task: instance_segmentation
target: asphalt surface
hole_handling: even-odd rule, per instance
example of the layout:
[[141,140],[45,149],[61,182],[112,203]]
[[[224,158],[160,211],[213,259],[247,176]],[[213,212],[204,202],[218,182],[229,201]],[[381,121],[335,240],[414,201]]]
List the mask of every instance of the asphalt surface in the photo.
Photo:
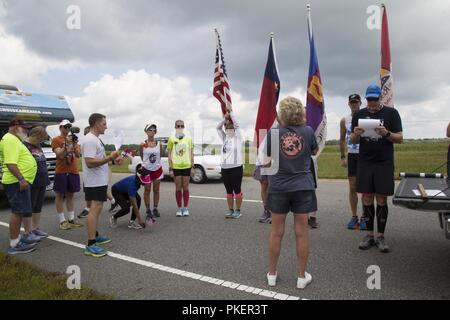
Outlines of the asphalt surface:
[[[224,219],[226,201],[221,199],[208,199],[192,198],[190,204],[191,217],[175,218],[174,183],[162,182],[160,207],[161,215],[156,225],[145,230],[128,230],[126,217],[121,218],[117,229],[109,229],[109,204],[105,205],[100,221],[100,232],[112,238],[113,242],[105,247],[112,252],[209,277],[306,299],[450,299],[450,241],[446,239],[438,223],[437,214],[412,211],[390,205],[386,239],[393,252],[384,254],[373,248],[367,251],[358,250],[358,244],[364,234],[359,231],[346,230],[346,225],[350,217],[347,198],[347,182],[322,180],[319,184],[318,194],[319,206],[318,220],[320,228],[310,231],[311,252],[307,270],[313,275],[313,282],[304,290],[296,289],[296,262],[293,217],[289,214],[278,270],[279,277],[276,288],[268,288],[266,281],[268,258],[267,250],[270,225],[258,223],[258,217],[261,212],[261,204],[257,202],[245,202],[242,209],[243,215],[239,220]],[[82,284],[102,292],[109,293],[120,299],[193,299],[269,299],[262,296],[213,284],[111,257],[98,259],[84,256],[82,249],[46,238],[34,253],[18,257],[49,271],[65,273],[69,265],[78,265],[81,269]],[[81,228],[64,231],[58,229],[58,220],[51,196],[43,208],[42,228],[53,236],[84,245],[86,241],[86,228]],[[191,185],[191,195],[205,197],[224,198],[224,188],[221,182],[211,182],[203,185]],[[381,271],[381,290],[371,290],[367,288],[367,268],[372,265],[379,266]],[[251,178],[244,178],[243,191],[247,200],[259,200],[259,184]],[[8,251],[8,229],[0,225],[0,250]],[[84,194],[76,195],[76,210],[78,214],[84,206]],[[9,223],[9,212],[7,208],[0,208],[0,221]],[[126,175],[114,174],[114,182]]]

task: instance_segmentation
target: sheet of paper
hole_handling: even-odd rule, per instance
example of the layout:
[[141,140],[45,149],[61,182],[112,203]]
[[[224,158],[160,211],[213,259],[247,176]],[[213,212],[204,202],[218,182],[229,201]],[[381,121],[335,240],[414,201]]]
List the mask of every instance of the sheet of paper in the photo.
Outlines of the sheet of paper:
[[115,130],[114,132],[113,141],[115,146],[115,150],[118,151],[121,147],[123,144],[123,132],[120,130]]
[[[428,197],[446,197],[445,193],[443,191],[439,190],[435,190],[429,189],[431,190],[426,189],[428,190],[425,190]],[[412,190],[416,196],[421,196],[421,194],[419,190],[418,189],[414,189]]]
[[362,137],[376,138],[380,138],[381,136],[380,135],[376,133],[374,129],[380,127],[382,122],[378,119],[359,119],[358,124],[358,126],[364,129],[365,131],[362,135]]

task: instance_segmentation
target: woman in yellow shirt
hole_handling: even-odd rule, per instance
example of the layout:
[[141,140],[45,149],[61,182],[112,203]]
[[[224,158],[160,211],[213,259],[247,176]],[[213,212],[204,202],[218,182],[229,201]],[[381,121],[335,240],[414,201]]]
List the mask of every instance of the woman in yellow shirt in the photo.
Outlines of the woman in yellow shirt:
[[[185,136],[184,132],[185,126],[183,120],[177,120],[175,123],[176,132],[174,136],[170,137],[168,143],[168,157],[170,176],[174,179],[176,187],[176,199],[178,208],[176,214],[177,217],[189,216],[189,212],[188,208],[189,202],[189,186],[190,178],[194,173],[194,158],[192,138]],[[182,199],[184,205],[182,207]]]

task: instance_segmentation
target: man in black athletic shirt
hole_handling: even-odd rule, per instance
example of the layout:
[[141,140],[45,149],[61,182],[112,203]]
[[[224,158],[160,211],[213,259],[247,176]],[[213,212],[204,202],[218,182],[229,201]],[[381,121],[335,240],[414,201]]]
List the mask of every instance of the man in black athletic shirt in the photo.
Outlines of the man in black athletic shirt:
[[[366,93],[367,107],[354,114],[352,121],[352,130],[351,139],[353,143],[359,143],[360,147],[358,159],[357,178],[357,192],[363,194],[364,215],[366,219],[368,233],[358,247],[363,250],[367,250],[376,244],[381,252],[389,252],[389,248],[386,243],[384,237],[388,214],[387,197],[394,194],[394,152],[393,143],[403,143],[402,123],[400,116],[397,110],[393,108],[383,106],[380,102],[381,90],[379,86],[372,84],[367,89]],[[375,119],[380,121],[379,127],[375,128],[376,135],[369,135],[360,125],[360,119]],[[375,214],[377,219],[377,226],[378,236],[376,241],[374,237],[374,228]],[[375,211],[374,201],[375,197],[377,201],[377,207]]]

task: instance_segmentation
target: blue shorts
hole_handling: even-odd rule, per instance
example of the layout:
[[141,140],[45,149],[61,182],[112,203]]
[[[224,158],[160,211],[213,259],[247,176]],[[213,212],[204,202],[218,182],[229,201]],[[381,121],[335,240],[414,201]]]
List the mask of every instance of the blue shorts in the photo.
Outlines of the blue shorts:
[[9,184],[3,185],[5,193],[8,199],[11,209],[11,213],[19,215],[26,218],[32,217],[32,211],[31,190],[31,186],[27,189],[23,191],[20,191],[20,183],[15,183],[13,184]]
[[310,190],[306,191],[300,191],[281,193],[268,193],[268,206],[269,210],[273,213],[277,213],[286,214],[289,212],[293,212],[295,214],[305,214],[317,211],[317,200],[316,195],[314,190]]
[[54,192],[62,194],[71,193],[76,193],[80,191],[80,178],[79,174],[63,173],[56,173],[54,179]]

